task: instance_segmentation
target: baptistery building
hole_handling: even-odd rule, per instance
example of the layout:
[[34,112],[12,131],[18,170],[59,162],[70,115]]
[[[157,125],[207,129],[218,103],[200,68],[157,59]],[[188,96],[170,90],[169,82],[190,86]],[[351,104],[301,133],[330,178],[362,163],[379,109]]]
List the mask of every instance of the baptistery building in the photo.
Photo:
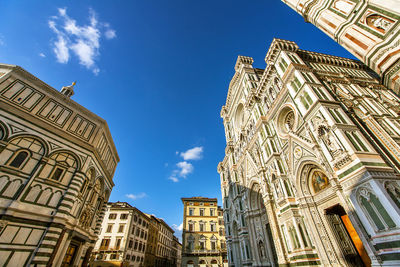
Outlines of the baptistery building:
[[235,67],[235,72],[229,86],[226,102],[221,111],[227,142],[224,159],[218,166],[221,182],[229,266],[400,266],[400,260],[400,114],[399,97],[380,83],[379,76],[360,61],[302,50],[294,42],[274,39],[265,57],[266,69],[253,68],[253,58],[239,55]]
[[74,85],[64,87],[59,92],[20,67],[12,65],[0,64],[0,248],[0,266],[87,266],[99,232],[107,201],[114,185],[112,178],[119,159],[107,124],[104,120],[83,107],[70,98],[74,93]]

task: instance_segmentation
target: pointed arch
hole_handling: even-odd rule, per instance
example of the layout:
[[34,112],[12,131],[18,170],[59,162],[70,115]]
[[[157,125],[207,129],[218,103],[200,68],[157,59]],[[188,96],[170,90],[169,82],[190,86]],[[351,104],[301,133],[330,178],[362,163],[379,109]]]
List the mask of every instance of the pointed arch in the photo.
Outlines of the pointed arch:
[[331,178],[329,172],[323,171],[325,168],[317,162],[313,158],[309,157],[304,157],[297,166],[297,168],[294,172],[296,177],[295,184],[296,187],[298,192],[300,192],[301,196],[310,195],[312,195],[316,193],[315,191],[310,188],[311,183],[310,182],[310,174],[315,171],[319,171],[327,177],[328,183]]

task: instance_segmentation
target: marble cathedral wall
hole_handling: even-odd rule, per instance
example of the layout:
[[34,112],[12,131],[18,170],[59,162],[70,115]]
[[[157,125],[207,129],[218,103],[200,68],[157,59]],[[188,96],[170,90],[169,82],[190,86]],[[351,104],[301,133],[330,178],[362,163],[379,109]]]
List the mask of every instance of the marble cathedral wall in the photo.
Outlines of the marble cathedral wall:
[[225,157],[218,167],[221,178],[229,262],[231,266],[316,266],[387,266],[400,264],[400,205],[399,154],[400,148],[399,99],[395,93],[380,84],[377,75],[359,61],[301,50],[294,42],[274,39],[265,59],[267,66],[265,70],[253,68],[253,58],[239,56],[235,68],[235,73],[230,83],[226,103],[221,110],[227,142]]
[[399,94],[400,86],[400,23],[400,5],[398,1],[394,0],[372,0],[368,1],[346,0],[281,0],[286,4],[304,17],[305,21],[313,24],[345,48],[381,76],[385,85]]

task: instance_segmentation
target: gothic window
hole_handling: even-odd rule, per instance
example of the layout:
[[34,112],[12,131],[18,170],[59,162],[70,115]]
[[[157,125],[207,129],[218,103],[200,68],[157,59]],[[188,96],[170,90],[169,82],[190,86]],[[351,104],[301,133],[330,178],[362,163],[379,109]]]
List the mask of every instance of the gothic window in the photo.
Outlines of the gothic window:
[[305,235],[302,224],[300,223],[298,223],[298,226],[300,233],[301,238],[305,247],[309,247],[309,246],[306,235]]
[[303,72],[303,74],[302,72],[304,79],[305,77],[305,81],[306,79],[308,83],[314,83],[314,79],[311,74]]
[[299,91],[301,87],[301,83],[297,77],[295,75],[294,78],[291,82],[291,87],[296,91],[294,92],[298,92]]
[[300,62],[294,54],[288,54],[288,56],[292,62],[299,64],[302,64]]
[[292,196],[293,196],[289,183],[285,178],[284,181],[283,179],[284,184],[287,194],[287,196],[291,197]]
[[317,95],[319,99],[328,100],[329,100],[329,99],[323,89],[324,88],[322,88],[318,86],[312,86],[313,90]]
[[289,233],[290,235],[293,248],[296,249],[300,248],[300,243],[295,229],[292,225],[290,228],[289,226]]
[[272,150],[273,152],[277,152],[277,151],[274,140],[270,139],[272,140],[268,140],[270,141],[270,146],[271,144]]
[[373,224],[378,231],[390,229],[396,227],[396,225],[381,203],[379,199],[371,192],[364,188],[359,192],[359,199],[360,204],[367,216],[373,223]]
[[304,93],[301,97],[300,95],[300,101],[301,101],[303,105],[306,110],[313,104],[313,101],[307,91],[304,91]]
[[279,62],[278,64],[280,68],[283,73],[285,72],[287,67],[288,67],[288,64],[283,57],[281,57]]
[[320,171],[313,171],[311,175],[311,184],[314,191],[316,193],[328,187],[329,183],[328,178],[325,174]]
[[281,228],[284,241],[287,251],[290,252],[291,250],[288,244],[287,239],[287,233],[285,225],[281,225]]
[[361,140],[361,137],[360,137],[358,132],[354,131],[345,131],[345,133],[348,139],[349,139],[356,151],[361,152],[367,152],[369,151],[364,141]]
[[25,162],[28,157],[28,152],[24,151],[20,151],[13,159],[10,163],[9,166],[16,168],[20,168],[23,163]]
[[328,109],[330,113],[334,119],[336,123],[346,124],[346,120],[345,120],[343,115],[341,113],[339,109],[329,108],[331,109]]
[[280,174],[284,174],[285,172],[285,170],[281,161],[282,160],[277,159],[276,161]]

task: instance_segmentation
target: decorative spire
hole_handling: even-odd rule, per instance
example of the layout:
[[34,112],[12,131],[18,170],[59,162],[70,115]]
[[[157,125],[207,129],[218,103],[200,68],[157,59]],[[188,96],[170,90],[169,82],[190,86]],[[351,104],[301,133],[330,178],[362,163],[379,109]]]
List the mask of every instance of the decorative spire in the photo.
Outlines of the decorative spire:
[[76,83],[76,81],[74,81],[71,86],[66,86],[62,87],[61,92],[63,94],[68,97],[72,97],[70,96],[74,95],[74,87]]

